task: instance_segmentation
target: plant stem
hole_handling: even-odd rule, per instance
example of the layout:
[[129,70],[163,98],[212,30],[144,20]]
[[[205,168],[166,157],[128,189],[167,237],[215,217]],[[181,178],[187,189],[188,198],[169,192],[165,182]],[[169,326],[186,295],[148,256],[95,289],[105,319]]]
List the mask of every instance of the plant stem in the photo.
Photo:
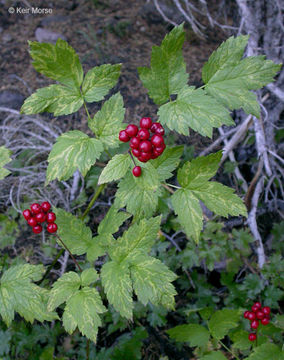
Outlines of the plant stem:
[[60,241],[64,248],[67,250],[73,261],[81,273],[83,271],[82,269],[73,255],[69,249],[63,241],[59,236],[58,234],[55,234],[56,238]]
[[86,104],[84,100],[84,106],[88,119],[88,121],[91,120],[91,116],[90,115]]
[[134,164],[135,167],[136,165],[136,164],[133,156],[130,150],[128,150],[128,152]]
[[164,184],[161,185],[171,193],[174,194],[175,191],[171,189],[168,185]]
[[84,212],[80,217],[81,220],[84,220],[87,215],[91,209],[95,202],[98,197],[103,190],[105,188],[106,184],[101,184],[96,191],[91,200],[89,204]]
[[177,189],[180,189],[182,187],[177,186],[167,183],[165,183],[166,185]]
[[87,339],[86,348],[86,360],[89,360],[90,348],[90,341],[91,340]]
[[52,270],[55,265],[60,257],[61,257],[64,252],[64,249],[61,249],[56,256],[52,263],[50,264],[42,278],[38,283],[39,286],[49,274],[51,270]]
[[239,357],[236,356],[224,343],[220,340],[217,341],[221,344],[222,348],[223,347],[230,353],[238,360],[240,360]]

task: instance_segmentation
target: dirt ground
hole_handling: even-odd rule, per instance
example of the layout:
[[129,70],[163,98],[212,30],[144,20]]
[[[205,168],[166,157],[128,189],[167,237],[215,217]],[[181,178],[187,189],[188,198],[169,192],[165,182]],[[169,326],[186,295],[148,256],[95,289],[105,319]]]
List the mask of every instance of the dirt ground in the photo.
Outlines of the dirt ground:
[[[137,71],[137,66],[148,66],[150,62],[151,47],[159,44],[170,28],[146,0],[131,1],[127,0],[94,0],[20,1],[4,1],[0,5],[0,36],[1,40],[0,49],[1,57],[0,82],[0,92],[7,91],[19,93],[25,98],[32,92],[51,83],[51,81],[34,70],[28,51],[28,40],[36,41],[35,34],[38,28],[58,33],[70,43],[79,55],[85,71],[94,66],[104,63],[123,63],[122,74],[118,84],[114,91],[121,91],[124,98],[126,110],[126,122],[137,121],[142,116],[152,116],[155,120],[157,109],[147,95],[147,91],[140,82]],[[207,38],[199,39],[188,27],[186,41],[184,47],[184,53],[188,70],[191,75],[190,80],[191,85],[201,85],[201,69],[210,54],[226,36],[217,30],[207,34]],[[77,128],[87,131],[86,118],[83,108],[79,113],[54,119],[46,114],[50,121],[59,121],[64,131]],[[44,15],[29,13],[9,13],[9,7],[27,9],[28,5],[46,8],[52,13]],[[100,104],[89,105],[92,113],[99,109]]]

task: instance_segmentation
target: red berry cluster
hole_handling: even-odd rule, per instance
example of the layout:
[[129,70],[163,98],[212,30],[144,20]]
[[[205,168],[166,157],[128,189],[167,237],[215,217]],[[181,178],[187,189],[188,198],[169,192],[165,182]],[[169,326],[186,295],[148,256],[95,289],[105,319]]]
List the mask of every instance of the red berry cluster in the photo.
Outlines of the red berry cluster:
[[41,233],[42,229],[42,223],[47,222],[47,231],[50,233],[55,233],[57,230],[57,225],[54,221],[56,220],[56,216],[55,213],[51,212],[51,204],[46,201],[41,204],[41,205],[37,203],[34,203],[30,205],[30,209],[25,209],[22,213],[27,222],[31,227],[32,225],[32,231],[36,234],[37,234]]
[[[163,152],[165,148],[164,139],[163,137],[164,133],[164,129],[162,125],[156,122],[152,123],[151,117],[143,117],[140,121],[140,129],[134,124],[129,124],[125,130],[120,131],[119,136],[119,141],[126,142],[130,141],[130,146],[132,153],[138,160],[142,162],[146,162],[150,160],[159,157]],[[135,166],[132,172],[134,176],[139,177],[141,174],[141,166]],[[150,139],[150,132],[154,134],[152,136]]]
[[[244,318],[250,320],[251,324],[251,328],[256,330],[259,326],[260,325],[259,321],[260,319],[261,324],[265,326],[265,325],[269,324],[270,320],[270,314],[271,310],[270,307],[266,306],[262,307],[260,302],[255,302],[252,307],[251,310],[253,311],[248,311],[248,310],[244,312]],[[255,341],[257,337],[255,333],[250,333],[248,337],[250,341]]]

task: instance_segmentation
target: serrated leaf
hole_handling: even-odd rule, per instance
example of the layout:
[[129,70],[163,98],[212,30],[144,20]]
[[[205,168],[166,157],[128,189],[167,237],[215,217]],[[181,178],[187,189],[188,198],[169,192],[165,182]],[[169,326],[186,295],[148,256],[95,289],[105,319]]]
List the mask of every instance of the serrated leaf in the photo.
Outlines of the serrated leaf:
[[188,75],[186,72],[186,65],[183,58],[182,49],[185,37],[185,33],[183,29],[183,23],[173,29],[170,33],[166,35],[160,47],[153,45],[151,59],[151,67],[142,67],[138,68],[140,78],[143,84],[149,91],[149,95],[154,101],[158,105],[165,103],[170,99],[170,95],[178,93],[187,83],[188,79]]
[[212,137],[212,132],[214,127],[219,127],[224,124],[229,125],[235,125],[229,114],[229,111],[212,97],[206,94],[204,90],[186,86],[182,89],[179,92],[176,100],[161,106],[158,112],[160,123],[167,125],[169,129],[174,130],[181,134],[188,136],[190,128],[204,136]]
[[109,182],[117,180],[121,178],[125,175],[128,170],[130,165],[131,165],[131,159],[128,153],[126,154],[120,154],[116,155],[109,161],[107,165],[103,170],[99,178],[98,184],[108,183]]
[[149,302],[153,303],[155,305],[162,305],[168,309],[174,310],[175,306],[175,301],[174,296],[177,294],[174,287],[171,283],[178,277],[171,271],[159,260],[149,256],[145,257],[145,254],[138,254],[132,257],[131,262],[130,270],[133,283],[133,288],[140,302],[145,305]]
[[11,161],[10,155],[12,154],[12,151],[8,149],[4,146],[1,146],[0,149],[0,180],[4,179],[4,178],[10,174],[10,171],[2,167]]
[[284,315],[277,314],[274,319],[274,326],[276,326],[276,327],[281,329],[284,330]]
[[176,191],[171,197],[172,204],[175,212],[178,217],[178,219],[184,230],[187,236],[193,238],[195,242],[198,242],[201,230],[203,225],[203,214],[200,206],[199,201],[190,190],[185,189],[181,189]]
[[99,276],[97,272],[94,268],[88,268],[83,271],[80,276],[81,278],[81,284],[83,287],[88,286],[93,283],[97,281],[99,278]]
[[232,339],[233,343],[232,347],[241,350],[245,350],[250,348],[251,347],[251,343],[248,338],[248,332],[244,330],[239,330],[236,332],[229,336]]
[[55,45],[49,43],[29,42],[30,50],[30,54],[33,59],[33,65],[36,70],[42,74],[67,86],[70,87],[80,88],[83,80],[83,70],[78,56],[72,47],[65,41],[61,39],[58,39]]
[[91,138],[82,132],[77,130],[73,130],[65,133],[58,137],[49,155],[48,160],[49,163],[46,174],[46,185],[51,181],[57,178],[59,180],[66,180],[70,178],[77,169],[85,176],[91,167],[101,155],[103,148],[101,141]]
[[192,191],[195,196],[205,203],[204,204],[209,208],[208,209],[219,215],[226,217],[229,215],[236,216],[240,215],[247,216],[247,210],[242,200],[234,193],[234,189],[228,187],[221,184],[217,182],[208,182],[199,188]]
[[115,206],[118,207],[122,207],[126,206],[127,211],[135,216],[135,217],[140,218],[146,217],[147,218],[151,217],[155,211],[157,207],[158,203],[159,186],[158,173],[156,169],[150,163],[144,164],[141,163],[142,172],[140,177],[137,178],[133,176],[131,172],[128,172],[118,185],[118,189],[116,193]]
[[58,318],[56,313],[50,312],[47,309],[47,298],[46,300],[47,291],[34,284],[32,281],[39,281],[42,277],[44,270],[43,265],[32,265],[27,264],[23,265],[18,265],[10,267],[7,271],[5,271],[0,281],[0,314],[8,327],[14,318],[14,312],[17,312],[28,321],[32,323],[36,319],[42,322],[45,321],[51,321]]
[[198,157],[189,162],[186,162],[183,166],[178,172],[178,181],[182,187],[187,188],[193,189],[195,186],[199,187],[213,177],[216,173],[219,167],[219,164],[222,157],[222,153],[220,150],[219,152],[211,154],[207,156],[202,157]]
[[180,161],[180,156],[181,158],[184,148],[184,146],[178,146],[171,148],[167,147],[161,156],[154,160],[153,159],[151,163],[157,170],[158,174],[158,178],[161,182],[173,176],[172,171],[174,171],[177,167]]
[[143,345],[142,341],[148,337],[148,334],[144,327],[137,327],[133,332],[122,335],[118,340],[118,344],[115,347],[111,356],[111,360],[136,360],[140,360],[142,355],[141,354],[141,349]]
[[[91,244],[92,242],[92,234],[91,229],[84,224],[82,220],[79,219],[75,216],[67,212],[62,209],[54,209],[56,216],[56,222],[58,226],[58,235],[63,241],[72,253],[78,255],[83,255]],[[60,242],[58,243],[62,246]]]
[[101,274],[102,284],[106,293],[108,301],[112,304],[117,311],[119,311],[120,315],[128,319],[132,319],[133,304],[132,295],[132,285],[130,277],[130,273],[129,268],[127,264],[111,261],[105,264],[104,264],[101,270]]
[[228,334],[229,330],[230,330],[238,326],[240,321],[240,313],[238,310],[224,309],[222,310],[217,310],[212,316],[209,321],[208,325],[211,335],[215,338],[220,340],[221,339],[226,335]]
[[72,271],[69,272],[64,274],[52,285],[52,289],[50,292],[48,304],[48,310],[52,311],[53,310],[63,303],[67,301],[70,297],[74,295],[76,291],[80,288],[81,282],[80,278],[78,274]]
[[227,360],[227,359],[223,354],[221,351],[216,351],[212,352],[202,357],[200,360]]
[[67,301],[63,316],[63,325],[66,331],[71,335],[78,326],[79,331],[89,339],[95,342],[97,337],[98,327],[102,325],[101,320],[98,314],[104,313],[106,309],[103,304],[100,296],[98,292],[95,288],[84,287],[83,289],[77,290],[75,294]]
[[277,345],[270,343],[265,343],[253,349],[253,353],[245,360],[283,360],[284,358],[284,353]]
[[200,347],[205,346],[208,342],[210,337],[210,333],[209,332],[204,326],[197,324],[187,324],[183,325],[180,325],[173,328],[169,330],[167,330],[168,335],[169,333],[170,338],[180,342],[189,342],[191,347],[200,346]]
[[137,224],[132,225],[128,230],[124,232],[123,236],[116,241],[114,247],[110,250],[110,254],[111,258],[119,262],[126,260],[129,256],[130,260],[132,255],[135,252],[141,252],[148,253],[152,247],[157,236],[160,227],[161,217],[157,215],[157,217],[148,219],[150,220],[143,219]]
[[27,98],[21,108],[21,113],[28,114],[35,114],[43,112],[49,112],[54,114],[54,116],[67,115],[75,112],[80,109],[83,104],[83,99],[81,95],[79,90],[75,88],[70,88],[65,86],[59,85],[50,85],[50,86],[38,89],[37,91]]
[[82,86],[82,91],[85,101],[89,102],[93,102],[102,100],[107,93],[108,93],[110,89],[114,87],[117,82],[120,75],[121,64],[117,64],[113,65],[109,64],[103,64],[103,65],[95,67],[88,71],[84,79]]
[[205,64],[203,71],[203,80],[206,84],[205,88],[208,93],[231,110],[242,108],[248,113],[259,116],[259,106],[255,95],[248,90],[256,90],[273,81],[273,78],[280,69],[281,65],[276,64],[269,60],[265,60],[265,56],[248,57],[242,60],[241,59],[246,43],[247,39],[243,37],[239,38],[229,38],[226,42],[222,44],[220,48],[212,54],[207,64]]
[[100,111],[96,113],[93,119],[89,119],[88,124],[89,127],[100,140],[106,148],[113,148],[117,147],[120,143],[118,136],[119,131],[123,129],[123,124],[122,124],[125,114],[125,110],[122,97],[119,92],[105,101]]

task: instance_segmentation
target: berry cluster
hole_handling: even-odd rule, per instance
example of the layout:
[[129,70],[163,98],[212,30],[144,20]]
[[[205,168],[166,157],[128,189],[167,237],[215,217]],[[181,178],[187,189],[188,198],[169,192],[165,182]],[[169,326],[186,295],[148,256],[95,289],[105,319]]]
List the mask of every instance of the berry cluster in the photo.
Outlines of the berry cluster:
[[46,201],[41,204],[41,205],[37,203],[34,203],[30,205],[30,209],[25,209],[22,213],[28,224],[32,227],[32,231],[36,234],[37,234],[41,233],[42,229],[42,223],[47,222],[47,231],[50,233],[55,233],[57,230],[57,225],[54,221],[56,220],[56,216],[55,213],[51,212],[51,204]]
[[[164,129],[161,124],[156,122],[153,124],[151,118],[147,117],[143,117],[140,121],[140,129],[134,124],[129,124],[125,130],[120,131],[119,136],[119,141],[126,142],[130,141],[130,146],[132,153],[138,160],[142,162],[146,162],[150,160],[159,157],[163,152],[165,148],[164,139],[163,137],[164,133]],[[134,176],[139,177],[141,174],[141,166],[135,166],[132,172]],[[150,132],[153,134],[151,138],[149,137],[151,136]]]
[[[259,327],[260,323],[265,326],[265,325],[269,324],[270,320],[270,314],[271,310],[270,307],[266,306],[262,307],[260,302],[255,302],[252,307],[251,310],[253,311],[248,311],[248,310],[244,312],[244,318],[250,320],[251,324],[251,328],[256,330]],[[250,341],[255,341],[257,337],[255,333],[250,333],[248,337]]]

